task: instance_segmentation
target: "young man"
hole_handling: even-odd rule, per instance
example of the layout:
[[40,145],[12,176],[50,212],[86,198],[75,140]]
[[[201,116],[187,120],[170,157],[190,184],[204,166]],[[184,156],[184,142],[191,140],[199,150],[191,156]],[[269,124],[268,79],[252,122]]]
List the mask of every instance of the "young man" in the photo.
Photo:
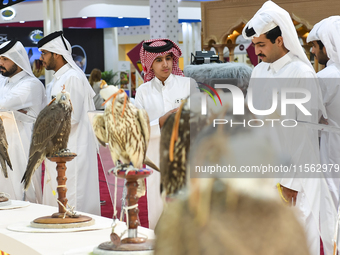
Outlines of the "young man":
[[[87,113],[88,111],[95,110],[93,99],[95,94],[86,77],[73,60],[71,53],[72,51],[70,43],[64,37],[62,31],[58,31],[46,36],[39,41],[38,46],[41,53],[40,59],[46,69],[55,71],[54,78],[51,83],[47,85],[47,90],[48,100],[51,100],[55,95],[61,91],[64,85],[66,90],[70,95],[73,108],[71,123],[71,132],[68,143],[68,149],[77,154],[76,158],[66,164],[68,169],[66,173],[67,179],[67,194],[68,202],[71,206],[75,206],[77,211],[85,212],[100,215],[100,207],[99,188],[97,158],[96,149],[97,147],[96,142]],[[51,176],[51,181],[45,183],[43,197],[44,204],[57,206],[56,198],[51,191],[50,184],[53,190],[56,190],[57,184],[55,180],[56,174],[56,164],[46,160],[46,166]],[[45,174],[45,180],[47,180],[48,174]]]
[[[149,116],[151,129],[150,140],[148,148],[147,155],[156,165],[159,165],[159,154],[160,130],[166,119],[171,113],[176,112],[181,103],[181,100],[189,96],[190,92],[190,82],[192,85],[195,83],[192,79],[185,77],[183,73],[178,66],[178,60],[182,53],[179,47],[172,41],[168,39],[153,39],[144,42],[140,52],[140,57],[144,72],[144,82],[137,90],[135,101],[136,107],[145,109]],[[152,175],[147,178],[148,202],[149,227],[154,228],[163,209],[162,201],[160,197],[160,174],[155,171]]]
[[[35,119],[46,104],[46,99],[45,90],[43,84],[33,75],[28,57],[26,51],[21,42],[15,40],[11,40],[0,45],[0,71],[3,78],[0,82],[0,109],[5,110],[13,111],[20,135],[21,139],[16,138],[15,127],[10,130],[6,130],[7,139],[9,143],[9,148],[11,160],[13,167],[13,172],[9,170],[9,180],[5,180],[4,178],[0,178],[0,191],[5,192],[10,194],[12,199],[23,200],[23,186],[19,184],[26,168],[33,125],[32,122],[25,122],[24,117],[20,121],[20,117],[23,113]],[[41,172],[40,168],[33,176],[33,183],[35,194],[31,188],[26,191],[26,199],[32,202],[42,203]],[[20,140],[24,150],[24,155],[21,147]]]
[[[320,92],[315,73],[299,42],[297,34],[290,15],[284,10],[271,1],[267,1],[262,7],[246,25],[243,31],[243,36],[248,39],[252,39],[255,49],[255,53],[262,59],[261,63],[254,68],[248,90],[252,90],[252,96],[254,108],[260,110],[270,109],[272,105],[273,88],[277,89],[278,99],[278,105],[280,105],[280,96],[283,88],[293,89],[300,88],[310,92],[311,98],[303,105],[312,115],[307,115],[292,105],[286,107],[287,113],[282,115],[282,108],[279,112],[280,120],[289,119],[314,123],[318,123],[321,108],[326,116],[326,114],[322,105]],[[280,180],[283,195],[287,201],[297,207],[299,217],[304,226],[311,254],[319,254],[319,230],[318,232],[320,201],[320,178],[306,178],[309,173],[297,173],[284,176]],[[319,164],[318,141],[317,132],[305,125],[299,123],[296,127],[290,128],[279,125],[273,128],[273,136],[278,143],[281,155],[297,167],[301,165]],[[299,99],[302,95],[298,93],[287,93],[287,98]],[[316,174],[310,177],[317,177]]]
[[[316,24],[310,32],[307,38],[307,42],[313,43],[312,52],[319,63],[327,67],[317,73],[319,80],[323,98],[323,102],[326,108],[328,116],[327,122],[328,126],[340,128],[340,116],[339,112],[340,106],[340,22],[340,16],[333,16],[323,20]],[[320,227],[324,238],[323,239],[325,254],[331,254],[333,251],[333,241],[335,230],[338,220],[337,218],[339,203],[340,179],[338,177],[338,173],[330,169],[331,164],[340,164],[340,157],[339,153],[340,147],[340,135],[336,133],[321,131],[320,146],[320,156],[321,164],[328,166],[327,171],[325,175],[328,187],[321,196],[326,198],[329,191],[333,200],[321,199],[321,212]]]

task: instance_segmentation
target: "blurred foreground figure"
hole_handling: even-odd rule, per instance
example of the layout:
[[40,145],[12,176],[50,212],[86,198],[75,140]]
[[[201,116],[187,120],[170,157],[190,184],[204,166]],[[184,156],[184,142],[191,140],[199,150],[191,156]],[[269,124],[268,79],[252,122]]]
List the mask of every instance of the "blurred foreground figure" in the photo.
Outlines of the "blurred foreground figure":
[[[156,229],[156,237],[155,254],[169,255],[220,254],[257,255],[282,254],[309,254],[303,230],[291,209],[283,205],[275,188],[273,180],[269,178],[258,179],[256,174],[247,173],[247,175],[221,173],[196,173],[196,166],[226,166],[230,164],[238,169],[242,166],[273,165],[279,165],[282,159],[278,157],[277,150],[268,133],[268,126],[255,129],[248,126],[238,125],[219,125],[215,127],[210,124],[199,133],[191,146],[189,162],[191,178],[184,193],[171,202],[163,213]],[[245,107],[245,116],[233,116],[231,93],[220,93],[223,106],[218,109],[213,107],[214,103],[209,100],[208,105],[211,110],[210,115],[215,119],[231,119],[239,124],[243,119],[247,122],[254,117]]]
[[[303,229],[294,216],[292,211],[277,201],[258,198],[236,191],[232,186],[220,180],[211,180],[210,192],[207,192],[205,201],[203,193],[192,192],[189,196],[172,202],[164,212],[159,221],[156,233],[155,255],[189,255],[206,254],[213,255],[217,254],[240,255],[309,255]],[[208,217],[204,221],[200,220],[201,211],[195,209],[207,201],[206,207],[210,210]],[[206,179],[200,179],[192,185],[192,189],[198,190]]]

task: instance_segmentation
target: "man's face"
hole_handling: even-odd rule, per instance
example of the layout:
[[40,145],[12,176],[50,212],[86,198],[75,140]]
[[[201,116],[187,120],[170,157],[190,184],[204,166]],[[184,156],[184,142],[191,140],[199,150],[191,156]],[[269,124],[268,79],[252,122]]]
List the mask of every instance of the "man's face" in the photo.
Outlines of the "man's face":
[[42,61],[43,65],[44,66],[46,70],[54,70],[56,66],[56,62],[53,53],[42,49],[40,59]]
[[0,71],[3,76],[7,77],[11,77],[18,73],[21,70],[13,61],[6,57],[2,56],[0,56]]
[[263,62],[272,63],[282,57],[283,52],[282,48],[278,43],[278,39],[283,37],[280,36],[277,38],[274,44],[268,39],[267,39],[265,34],[261,34],[259,37],[254,37],[252,40],[253,44],[255,48],[255,54],[258,55]]
[[320,50],[320,47],[317,41],[312,41],[312,52],[315,56],[319,63],[325,66],[329,59],[327,55],[326,49],[324,46],[322,50]]
[[164,81],[168,78],[172,71],[173,63],[173,58],[171,53],[165,55],[157,57],[154,61],[151,68],[152,68],[155,74],[155,75],[159,80]]

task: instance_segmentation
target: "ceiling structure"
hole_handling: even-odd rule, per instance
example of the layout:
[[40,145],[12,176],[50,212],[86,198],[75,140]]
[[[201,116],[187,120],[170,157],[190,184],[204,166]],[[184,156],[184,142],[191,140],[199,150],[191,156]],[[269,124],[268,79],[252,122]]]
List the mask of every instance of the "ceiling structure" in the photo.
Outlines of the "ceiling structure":
[[[64,27],[102,28],[149,25],[150,13],[149,0],[68,0],[60,0]],[[16,12],[15,17],[10,21],[0,18],[0,26],[38,27],[42,26],[44,17],[42,0],[26,0],[13,6]],[[179,2],[178,18],[180,23],[185,22],[201,22],[201,14],[200,1],[183,0]]]

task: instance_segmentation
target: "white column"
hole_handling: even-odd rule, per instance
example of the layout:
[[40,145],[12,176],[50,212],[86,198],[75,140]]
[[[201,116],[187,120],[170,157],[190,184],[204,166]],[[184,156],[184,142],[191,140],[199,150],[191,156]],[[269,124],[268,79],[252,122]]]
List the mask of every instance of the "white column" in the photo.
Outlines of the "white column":
[[191,23],[193,27],[193,42],[194,46],[193,46],[195,51],[200,51],[202,50],[201,41],[201,22],[196,22],[198,23]]
[[150,0],[150,38],[152,39],[163,38],[167,38],[172,40],[178,44],[178,34],[179,30],[178,17],[178,0]]
[[191,57],[191,53],[195,54],[196,51],[201,51],[201,23],[184,23],[182,24],[183,44],[183,48],[182,46],[183,51],[182,54],[184,62],[184,66],[189,65]]
[[[115,26],[114,28],[105,28],[104,31],[104,50],[105,54],[104,59],[104,65],[105,71],[113,70],[113,72],[117,72],[118,70],[119,53],[118,48],[118,30]],[[117,79],[119,78],[118,76]]]
[[[44,18],[44,36],[46,36],[51,33],[57,31],[63,30],[61,14],[61,9],[60,0],[43,0]],[[48,84],[52,79],[53,72],[51,71],[47,71],[46,69],[45,74],[45,84]]]

